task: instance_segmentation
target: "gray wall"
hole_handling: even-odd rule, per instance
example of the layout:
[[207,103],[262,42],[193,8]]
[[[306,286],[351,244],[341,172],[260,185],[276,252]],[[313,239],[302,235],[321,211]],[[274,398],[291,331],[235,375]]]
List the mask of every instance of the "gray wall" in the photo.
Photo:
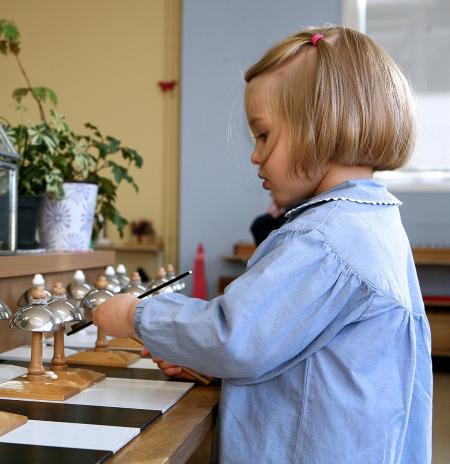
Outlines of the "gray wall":
[[[406,192],[393,192],[403,203],[400,209],[403,224],[408,235],[412,246],[425,247],[450,248],[450,191]],[[418,266],[418,272],[422,293],[430,295],[450,295],[450,266]]]
[[410,240],[412,246],[425,247],[433,247],[450,248],[450,191],[404,192],[398,192],[391,190],[396,197],[403,202],[400,210],[402,221]]
[[180,270],[192,268],[197,244],[203,242],[205,249],[205,260],[209,297],[216,295],[219,276],[237,274],[242,271],[241,265],[226,263],[221,257],[232,253],[232,245],[238,241],[252,241],[249,226],[254,218],[265,211],[270,201],[249,161],[252,147],[242,109],[243,73],[276,41],[307,26],[328,23],[341,23],[341,2],[337,0],[323,0],[319,2],[300,0],[286,0],[279,2],[268,0],[187,0],[183,2],[182,25],[181,132],[180,197]]

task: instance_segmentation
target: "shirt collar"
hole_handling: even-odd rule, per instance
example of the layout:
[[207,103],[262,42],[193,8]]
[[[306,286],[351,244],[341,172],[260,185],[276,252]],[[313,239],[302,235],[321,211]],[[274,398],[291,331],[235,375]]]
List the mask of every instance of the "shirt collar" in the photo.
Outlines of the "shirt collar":
[[386,190],[385,184],[369,179],[358,179],[356,180],[349,180],[338,185],[329,190],[309,199],[303,201],[295,206],[286,213],[285,217],[289,219],[309,206],[330,201],[347,201],[364,204],[381,205],[400,205],[403,203]]

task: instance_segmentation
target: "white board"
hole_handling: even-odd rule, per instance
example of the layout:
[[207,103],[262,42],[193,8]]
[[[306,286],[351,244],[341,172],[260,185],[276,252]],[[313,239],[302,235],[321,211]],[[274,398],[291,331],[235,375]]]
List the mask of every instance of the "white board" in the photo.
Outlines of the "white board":
[[[31,346],[27,345],[22,346],[18,347],[0,354],[0,360],[15,361],[20,361],[29,362],[31,357]],[[141,369],[158,369],[158,365],[149,358],[141,358],[136,362],[129,366],[129,367]],[[43,346],[43,362],[51,362],[53,355],[53,346]],[[65,353],[66,357],[79,351],[65,347]],[[94,369],[94,365],[90,367]]]
[[8,364],[0,364],[0,383],[11,380],[12,379],[19,376],[26,374],[28,370],[27,368]]
[[145,369],[159,369],[158,365],[155,363],[149,358],[142,358],[137,361],[129,366],[130,368]]
[[[70,336],[65,336],[64,341],[66,347],[80,350],[94,348],[97,336],[96,329],[92,331],[92,326],[90,326]],[[153,362],[150,358],[143,358],[129,366],[133,368],[152,369],[158,369],[157,364]],[[52,346],[54,342],[53,337],[46,340],[47,345]],[[120,350],[120,347],[110,347],[111,350]],[[107,336],[107,341],[114,337]]]
[[[177,382],[154,380],[128,379],[117,378],[106,378],[106,379],[94,385],[74,396],[64,401],[53,401],[59,403],[125,408],[151,410],[166,412],[192,388],[195,384],[188,382]],[[0,378],[1,382],[9,380],[22,374],[27,372],[27,369],[16,366],[7,366]],[[49,401],[47,400],[36,400],[24,398],[20,401]],[[13,400],[16,398],[7,398]]]
[[193,383],[133,379],[111,378],[106,379],[92,386],[86,390],[66,400],[65,403],[70,404],[74,404],[100,406],[137,409],[154,410],[158,410],[164,413],[189,391],[193,387]]
[[96,450],[108,450],[114,453],[124,446],[131,440],[140,433],[140,428],[97,425],[47,421],[29,420],[27,423],[0,437],[0,442],[5,443],[25,444],[32,445],[60,447]]

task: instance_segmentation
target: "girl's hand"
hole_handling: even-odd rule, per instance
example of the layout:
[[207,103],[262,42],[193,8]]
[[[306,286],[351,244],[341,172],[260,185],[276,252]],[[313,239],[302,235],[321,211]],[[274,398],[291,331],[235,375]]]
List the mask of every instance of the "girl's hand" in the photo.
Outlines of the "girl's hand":
[[195,382],[196,380],[194,377],[184,371],[182,367],[175,365],[165,361],[160,358],[153,356],[152,359],[154,361],[167,377],[173,377],[181,379],[185,379],[190,380]]
[[[171,377],[175,376],[179,377],[182,372],[182,367],[171,364],[155,356],[152,356],[148,349],[144,347],[140,353],[141,357],[148,357],[152,358],[152,361],[156,363],[166,376]],[[187,379],[192,377],[185,373]],[[182,376],[181,378],[186,378]]]
[[[152,356],[147,348],[143,348],[141,352],[141,357],[151,357],[154,362],[158,364],[158,366],[163,372],[166,376],[171,377],[198,382],[200,379],[197,377],[193,376],[189,373],[182,367],[169,363],[155,356]],[[213,380],[213,377],[205,376],[202,373],[202,377],[207,380],[202,380],[201,383],[208,383]]]
[[104,330],[108,334],[117,337],[125,338],[135,335],[133,322],[135,309],[139,301],[137,298],[129,294],[118,294],[98,306],[93,312],[93,323]]
[[149,357],[151,358],[152,356],[148,349],[144,347],[141,351],[140,356],[143,358]]

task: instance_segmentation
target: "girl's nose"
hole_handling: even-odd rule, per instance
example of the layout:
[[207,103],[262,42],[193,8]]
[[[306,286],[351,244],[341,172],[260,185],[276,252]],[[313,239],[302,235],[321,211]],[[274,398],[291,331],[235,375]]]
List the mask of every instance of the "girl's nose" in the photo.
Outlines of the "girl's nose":
[[251,155],[251,163],[256,165],[260,165],[261,163],[261,158],[257,150],[255,149],[254,149]]

